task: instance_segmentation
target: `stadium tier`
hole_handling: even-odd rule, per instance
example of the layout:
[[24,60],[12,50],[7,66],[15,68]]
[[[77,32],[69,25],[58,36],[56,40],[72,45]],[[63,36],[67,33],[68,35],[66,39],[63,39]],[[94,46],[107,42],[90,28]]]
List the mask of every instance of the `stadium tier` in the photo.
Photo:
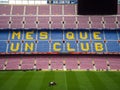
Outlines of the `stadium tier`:
[[26,56],[21,56],[17,55],[19,56],[1,56],[0,61],[0,70],[119,70],[120,68],[120,63],[119,56],[101,56],[103,57],[99,56],[85,55],[86,56],[78,55],[71,55],[73,56],[67,55],[57,55],[51,56],[47,55],[43,56],[39,55],[40,56],[36,55]]
[[89,15],[85,16],[81,15],[77,15],[77,6],[76,4],[60,5],[54,5],[48,4],[46,5],[35,5],[37,6],[29,5],[0,5],[0,28],[2,29],[9,28],[16,29],[21,28],[28,29],[32,28],[47,29],[78,29],[82,28],[84,29],[95,28],[99,29],[104,28],[120,28],[120,5],[118,5],[118,15],[100,16],[91,16]]
[[119,54],[120,52],[120,41],[119,43],[120,35],[120,30],[118,29],[79,29],[66,29],[62,30],[58,29],[49,30],[45,29],[39,30],[35,29],[21,30],[23,29],[16,30],[8,29],[10,30],[5,29],[7,30],[0,30],[0,53],[14,53],[12,54],[19,53],[17,54],[25,53],[29,54],[34,53],[38,54],[53,53],[80,53],[85,52],[90,54],[91,53],[114,53]]
[[[41,5],[25,5],[27,4],[21,5],[22,4],[16,5],[11,2],[13,4],[4,4],[0,5],[0,70],[119,70],[120,68],[120,31],[120,5],[118,5],[118,15],[77,15],[77,7],[76,0],[66,0],[66,2],[58,2],[59,0],[45,0],[48,2],[40,2]],[[38,55],[40,54],[48,54],[46,55]],[[15,54],[22,54],[21,56]],[[64,54],[71,54],[69,55],[62,55]],[[49,55],[53,53],[55,55]],[[86,55],[80,55],[84,53]],[[102,54],[100,56],[97,54]],[[116,54],[115,56],[111,54]],[[72,55],[77,54],[79,55]],[[32,55],[35,54],[35,56]]]

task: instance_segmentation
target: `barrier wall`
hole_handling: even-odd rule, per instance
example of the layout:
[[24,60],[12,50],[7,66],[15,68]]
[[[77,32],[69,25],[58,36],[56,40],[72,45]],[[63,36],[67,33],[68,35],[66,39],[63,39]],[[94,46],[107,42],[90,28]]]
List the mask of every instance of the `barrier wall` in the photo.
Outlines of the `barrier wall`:
[[19,29],[15,30],[0,30],[0,53],[39,53],[77,53],[81,53],[85,52],[90,53],[120,53],[120,30],[113,30],[99,29],[101,30],[95,29],[90,29],[92,30],[86,29],[80,29],[72,30],[68,29],[64,30],[49,30],[45,29],[39,30],[30,29],[26,30]]

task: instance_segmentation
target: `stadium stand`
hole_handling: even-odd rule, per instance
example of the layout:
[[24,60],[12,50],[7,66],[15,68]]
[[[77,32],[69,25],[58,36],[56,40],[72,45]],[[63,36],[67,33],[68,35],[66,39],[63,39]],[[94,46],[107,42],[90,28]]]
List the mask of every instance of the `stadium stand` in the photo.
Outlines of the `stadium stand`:
[[63,70],[63,56],[61,59],[61,56],[53,56],[55,57],[50,57],[50,62],[48,63],[52,66],[51,67],[50,69],[55,70]]
[[29,26],[31,26],[31,28],[36,28],[36,24],[35,20],[36,22],[36,17],[32,16],[28,16],[30,17],[25,17],[24,21],[25,20],[24,28],[29,29]]
[[49,55],[48,57],[42,56],[37,56],[36,59],[36,68],[40,70],[48,70],[49,60]]
[[103,21],[103,20],[102,16],[96,16],[98,17],[94,16],[90,16],[91,26],[93,28],[99,28],[97,29],[102,28],[104,28]]
[[14,5],[10,7],[12,8],[11,9],[12,15],[23,15],[25,11],[26,11],[25,6],[18,5]]
[[107,60],[109,61],[110,69],[117,70],[119,70],[120,68],[120,58],[118,57],[108,57]]
[[77,22],[78,28],[86,29],[84,28],[90,28],[90,26],[88,22],[89,20],[89,16],[79,16],[78,15],[77,20],[78,24]]
[[10,17],[8,16],[0,16],[0,27],[3,28],[9,28],[10,21],[9,23],[9,21]]
[[51,55],[46,56],[36,55],[32,56],[34,55],[28,56],[29,55],[23,56],[18,55],[16,56],[2,56],[2,58],[0,58],[0,70],[118,70],[120,69],[120,65],[119,56],[111,55],[113,56],[108,56],[102,55],[102,57],[98,55],[99,56],[89,55],[72,55],[74,56],[66,55],[55,55],[49,56]]
[[93,58],[96,69],[101,70],[103,69],[104,70],[108,69],[107,64],[107,58],[105,57],[100,57],[102,58],[96,57],[94,58]]
[[5,70],[13,70],[11,69],[18,70],[19,69],[20,57],[19,59],[16,55],[15,57],[6,57],[6,65]]
[[[119,14],[119,10],[118,11],[118,15],[110,16],[77,16],[76,11],[77,4],[74,5],[43,5],[39,6],[27,5],[1,5],[0,7],[4,7],[2,8],[0,8],[0,27],[3,28],[14,28],[18,26],[18,28],[52,28],[57,28],[61,29],[61,25],[63,29],[68,28],[72,29],[83,28],[119,28],[119,18],[120,18]],[[117,7],[119,8],[119,6]],[[5,24],[6,23],[8,24]]]
[[0,10],[1,8],[0,13],[0,15],[10,15],[11,11],[11,5],[0,5]]
[[51,8],[51,15],[62,15],[63,11],[62,13],[62,5],[52,5]]
[[0,70],[3,70],[4,69],[5,61],[6,63],[6,58],[5,57],[1,57],[0,60]]
[[80,69],[87,70],[85,69],[89,70],[93,69],[92,58],[88,56],[89,57],[80,57]]
[[[31,70],[29,69],[38,70],[120,70],[120,59],[119,55],[120,49],[120,30],[119,32],[120,24],[120,5],[118,5],[118,15],[114,15],[104,16],[101,15],[97,16],[89,16],[77,15],[77,5],[73,2],[74,0],[69,1],[71,2],[65,2],[69,4],[68,5],[60,4],[61,5],[56,5],[56,1],[52,2],[48,1],[48,3],[54,3],[54,5],[49,4],[39,5],[11,5],[3,4],[5,5],[0,5],[0,36],[4,36],[0,38],[0,70]],[[68,31],[61,32],[60,29],[68,29],[73,32],[75,33],[75,29],[79,29],[84,32],[85,31],[89,32],[89,34],[87,40],[83,43],[87,42],[90,46],[90,50],[88,52],[78,53],[81,54],[88,54],[90,55],[78,55],[56,55],[57,52],[54,53],[56,54],[51,56],[49,55],[42,55],[44,56],[39,55],[31,55],[33,54],[42,54],[37,52],[44,51],[44,52],[53,51],[51,48],[48,47],[48,44],[52,45],[55,41],[57,41],[64,44],[64,45],[60,47],[65,51],[65,45],[69,40],[66,39],[63,34],[64,34]],[[24,35],[27,31],[35,30],[35,34],[41,31],[37,29],[45,30],[50,29],[54,29],[48,31],[50,36],[48,36],[49,40],[48,38],[44,43],[44,41],[36,40],[39,39],[35,37],[36,34],[33,35],[34,39],[34,43],[39,46],[44,46],[40,48],[36,47],[34,51],[36,52],[30,52],[31,56],[27,55],[16,56],[12,55],[10,56],[6,54],[11,54],[29,54],[28,52],[24,53],[24,45],[23,48],[18,50],[18,53],[16,52],[10,52],[9,48],[12,42],[20,42],[23,46],[27,41]],[[101,32],[100,37],[102,38],[99,42],[103,43],[105,48],[104,52],[100,53],[95,53],[95,47],[93,46],[95,42],[98,42],[98,40],[94,40],[94,38],[92,35],[92,31],[97,31]],[[81,50],[78,45],[78,43],[82,42],[83,41],[76,36],[78,35],[75,35],[75,41],[70,41],[72,45],[72,47],[78,47],[76,51],[81,51]],[[21,32],[22,36],[21,34],[20,40],[16,39],[12,40],[11,34],[14,30],[15,29]],[[107,55],[107,54],[118,54],[118,57],[117,55],[112,57]],[[103,56],[92,55],[89,54],[102,54]],[[75,46],[76,44],[77,43],[77,46]],[[64,2],[59,2],[62,3]]]
[[35,68],[34,67],[34,59],[36,58],[29,56],[28,57],[24,58],[26,57],[22,57],[21,60],[21,69],[23,70],[27,70]]
[[65,65],[67,70],[73,70],[71,69],[76,70],[78,69],[78,61],[77,63],[78,59],[78,58],[74,56],[68,57],[70,56],[65,56],[67,57],[63,56],[63,60],[65,61]]
[[26,6],[25,15],[36,15],[37,13],[37,7],[35,6]]
[[62,22],[63,24],[62,19],[62,17],[57,18],[59,17],[58,16],[54,17],[56,16],[52,17],[51,18],[52,23],[51,26],[52,29],[57,28],[63,28]]
[[[14,29],[18,28],[22,28],[23,27],[22,20],[23,22],[23,17],[21,16],[17,17],[19,16],[12,16],[11,19],[12,23],[11,24],[11,28],[15,28]],[[18,22],[19,22],[19,23],[18,24]]]
[[120,27],[120,17],[117,17],[117,25],[119,29]]

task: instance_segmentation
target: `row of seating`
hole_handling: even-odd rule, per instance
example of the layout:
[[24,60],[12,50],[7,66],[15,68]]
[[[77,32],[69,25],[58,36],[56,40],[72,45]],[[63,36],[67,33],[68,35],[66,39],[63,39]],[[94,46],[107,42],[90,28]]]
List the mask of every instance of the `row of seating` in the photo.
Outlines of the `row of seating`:
[[84,56],[66,56],[62,55],[64,56],[46,56],[48,57],[44,56],[17,56],[13,57],[13,56],[4,57],[0,58],[0,70],[25,70],[34,69],[34,70],[38,69],[42,70],[40,69],[47,70],[68,70],[66,69],[71,70],[120,70],[120,63],[119,56],[101,56],[103,57],[99,56],[86,56],[88,57]]
[[76,7],[78,6],[74,5],[0,5],[0,15],[75,15],[76,14],[77,16],[77,13],[75,12],[77,8]]
[[78,16],[77,13],[77,5],[73,4],[75,5],[41,5],[37,6],[31,5],[0,5],[0,28],[35,28],[50,28],[48,29],[60,28],[64,29],[65,28],[72,28],[70,29],[77,28],[75,29],[80,28],[120,28],[120,5],[118,5],[118,15],[108,16]]
[[[112,41],[116,40],[116,41],[120,40],[120,29],[63,29],[65,30],[57,29],[50,30],[48,29],[26,29],[28,30],[24,29],[16,29],[18,30],[10,29],[0,29],[0,40],[4,40],[6,41],[11,40],[9,41],[14,41],[18,40],[19,41],[23,40],[25,41],[30,39],[26,36],[31,35],[32,39],[29,40],[35,41],[35,40],[40,41],[44,41],[42,40],[49,41],[72,41],[70,40],[79,41],[91,41],[89,40],[94,41],[103,41],[107,40],[108,41]],[[18,35],[20,36],[17,36]]]
[[37,28],[41,29],[45,28],[54,29],[56,28],[61,29],[69,28],[69,29],[88,28],[99,28],[97,29],[102,28],[120,28],[120,16],[2,16],[4,15],[0,16],[0,28],[15,28],[13,29],[22,28],[26,28],[24,29],[33,28]]
[[[76,4],[70,5],[71,4],[67,5],[51,5],[47,4],[49,5],[0,5],[0,15],[77,15],[77,6]],[[118,5],[118,16],[120,13],[120,5]]]

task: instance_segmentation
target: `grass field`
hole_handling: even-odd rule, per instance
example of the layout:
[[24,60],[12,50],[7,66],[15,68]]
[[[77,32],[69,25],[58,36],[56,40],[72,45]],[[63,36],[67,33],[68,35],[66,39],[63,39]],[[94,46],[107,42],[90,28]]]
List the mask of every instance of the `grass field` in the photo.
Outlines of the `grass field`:
[[[27,72],[19,71],[0,71],[0,90],[120,90],[120,72],[103,72],[85,71],[25,71]],[[49,87],[48,84],[50,81],[54,81],[58,84],[55,86]]]

